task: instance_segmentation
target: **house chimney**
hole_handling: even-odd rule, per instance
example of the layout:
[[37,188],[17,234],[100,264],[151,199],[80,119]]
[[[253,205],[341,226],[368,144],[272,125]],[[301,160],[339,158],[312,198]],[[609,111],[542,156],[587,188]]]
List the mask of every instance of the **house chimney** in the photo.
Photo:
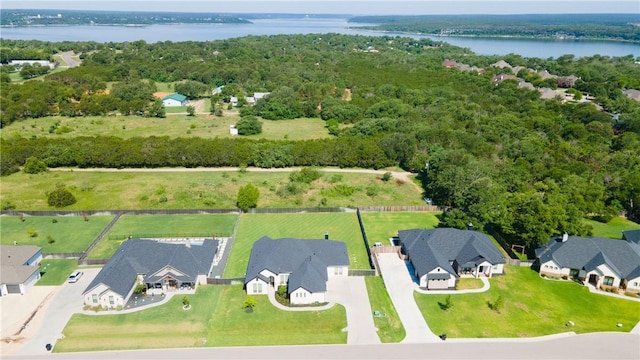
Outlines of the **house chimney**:
[[569,236],[567,232],[565,232],[562,237],[562,242],[566,242],[567,241]]
[[467,229],[471,231],[475,230],[474,229],[474,227],[472,223],[473,222],[469,222],[467,225]]

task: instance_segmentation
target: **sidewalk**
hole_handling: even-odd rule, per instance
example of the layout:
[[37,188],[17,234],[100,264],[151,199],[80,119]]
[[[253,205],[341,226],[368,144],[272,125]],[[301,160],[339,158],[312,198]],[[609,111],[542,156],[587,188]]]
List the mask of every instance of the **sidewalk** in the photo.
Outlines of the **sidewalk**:
[[415,291],[422,294],[431,295],[440,295],[444,294],[451,295],[463,294],[474,293],[480,293],[488,291],[490,288],[490,284],[487,277],[482,276],[478,278],[483,282],[483,287],[478,289],[453,290],[427,290],[420,288],[418,284],[415,284]]

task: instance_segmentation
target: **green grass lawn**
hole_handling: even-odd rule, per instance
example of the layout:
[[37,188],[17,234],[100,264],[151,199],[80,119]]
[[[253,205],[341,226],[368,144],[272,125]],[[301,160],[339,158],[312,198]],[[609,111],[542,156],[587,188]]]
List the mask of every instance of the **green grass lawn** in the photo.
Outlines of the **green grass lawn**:
[[475,278],[459,278],[457,283],[456,286],[456,290],[474,289],[478,289],[483,287],[483,283],[482,280]]
[[255,296],[257,303],[254,313],[248,314],[242,308],[246,296],[241,286],[201,286],[196,295],[188,296],[192,308],[187,311],[182,310],[182,297],[176,296],[165,305],[129,314],[118,314],[109,316],[73,315],[63,331],[65,337],[56,343],[55,352],[71,352],[128,349],[193,347],[209,346],[311,344],[346,344],[347,333],[341,331],[346,325],[346,313],[342,306],[337,305],[326,311],[300,312],[289,312],[276,309],[269,302],[266,296]]
[[201,233],[211,236],[215,234],[218,236],[231,236],[237,218],[237,214],[221,214],[219,215],[123,215],[113,227],[107,235],[93,250],[88,257],[92,259],[99,259],[108,258],[112,256],[123,241],[130,235],[135,237],[140,235],[149,236],[167,237],[172,236],[195,236]]
[[381,316],[374,316],[374,324],[378,330],[377,333],[382,343],[396,343],[401,341],[406,335],[405,331],[393,304],[386,290],[382,277],[378,276],[367,276],[365,279],[369,299],[372,311],[378,311]]
[[403,230],[417,228],[422,228],[426,229],[435,228],[439,221],[436,217],[440,212],[381,212],[377,213],[363,212],[361,213],[369,241],[371,245],[376,242],[381,242],[385,245],[390,245],[389,238],[398,236],[398,230]]
[[185,113],[187,112],[187,106],[165,106],[165,112],[166,114]]
[[40,271],[42,275],[41,279],[37,283],[36,285],[44,286],[57,285],[62,285],[67,279],[70,274],[78,267],[78,263],[77,259],[42,259],[40,266]]
[[[176,209],[199,208],[235,208],[239,188],[249,182],[257,186],[260,192],[258,207],[319,207],[324,197],[327,207],[379,205],[416,205],[421,203],[420,193],[411,183],[399,184],[392,182],[383,182],[377,175],[353,173],[324,173],[322,178],[305,187],[301,194],[280,196],[277,191],[287,183],[290,172],[241,172],[237,171],[223,172],[129,172],[123,170],[116,172],[104,172],[52,171],[35,175],[16,173],[2,178],[2,191],[0,198],[3,204],[10,202],[19,210],[53,210],[47,203],[46,192],[55,189],[56,184],[63,184],[73,193],[77,200],[76,204],[63,208],[67,210],[115,209]],[[338,185],[345,185],[353,188],[353,195],[341,196],[334,192],[331,196],[322,194]],[[374,196],[367,196],[368,187],[375,187],[380,191]]]
[[[11,245],[15,242],[19,245],[34,245],[42,247],[44,253],[53,252],[82,252],[108,224],[114,216],[90,216],[88,221],[84,221],[84,217],[78,216],[25,216],[22,222],[18,216],[1,216],[0,221],[0,244]],[[32,230],[36,232],[37,236],[31,237],[27,234]],[[49,244],[49,236],[53,239],[55,243]],[[3,178],[3,187],[6,186]]]
[[616,217],[611,220],[607,223],[604,223],[592,220],[585,219],[585,222],[593,227],[593,236],[617,239],[622,239],[622,231],[631,230],[640,230],[640,224],[635,223],[622,217]]
[[[634,301],[615,298],[590,293],[586,287],[570,281],[555,281],[542,279],[536,272],[528,268],[505,266],[506,275],[490,278],[491,286],[489,291],[477,294],[461,294],[451,296],[453,306],[447,312],[440,309],[438,302],[444,302],[446,295],[426,295],[415,293],[414,296],[430,328],[437,334],[446,333],[450,338],[534,337],[570,331],[581,333],[608,331],[616,331],[629,332],[640,320],[640,303]],[[499,313],[490,309],[486,302],[494,302],[501,295],[505,303]],[[565,326],[569,321],[573,321],[576,326]],[[624,326],[617,327],[618,322]]]
[[323,239],[327,230],[331,239],[345,242],[350,260],[350,269],[368,269],[370,265],[355,213],[301,213],[297,214],[283,213],[281,214],[245,214],[241,215],[238,231],[232,247],[230,255],[225,271],[225,277],[230,278],[243,277],[246,271],[253,243],[264,235],[274,239],[289,237],[305,239]]
[[[182,137],[219,138],[231,138],[229,131],[229,126],[237,123],[240,118],[236,113],[229,113],[222,117],[201,114],[191,117],[184,115],[172,115],[165,118],[150,118],[139,116],[96,116],[74,117],[53,116],[34,119],[27,119],[13,123],[0,129],[0,138],[5,139],[21,136],[27,138],[34,137],[70,138],[82,136],[116,136],[122,138],[158,136],[167,136],[171,138]],[[276,121],[263,120],[263,133],[247,137],[253,139],[288,140],[305,140],[331,137],[324,126],[325,122],[318,118],[305,118],[301,119]],[[49,133],[50,127],[57,123],[59,128],[65,127],[73,131],[61,134]],[[173,108],[165,108],[168,114],[179,112],[186,112],[186,107],[179,107]]]

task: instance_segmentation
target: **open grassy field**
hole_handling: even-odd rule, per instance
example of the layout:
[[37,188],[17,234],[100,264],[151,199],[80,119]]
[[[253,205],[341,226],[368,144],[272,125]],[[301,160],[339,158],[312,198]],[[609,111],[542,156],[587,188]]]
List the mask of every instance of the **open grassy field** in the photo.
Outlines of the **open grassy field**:
[[129,314],[94,316],[77,314],[72,317],[63,331],[66,337],[56,343],[55,352],[70,352],[104,350],[214,346],[263,345],[346,343],[346,333],[341,331],[346,325],[346,313],[342,306],[337,305],[326,311],[310,312],[289,312],[276,309],[269,302],[266,296],[255,296],[257,304],[253,313],[246,313],[242,308],[246,296],[241,286],[201,286],[196,295],[188,296],[192,308],[187,311],[182,310],[182,298],[178,296],[174,297],[165,305]]
[[[258,207],[319,207],[324,197],[326,207],[378,205],[416,205],[421,203],[420,193],[411,183],[382,182],[378,175],[354,173],[324,173],[322,178],[305,187],[302,193],[295,195],[278,195],[278,190],[287,184],[290,172],[242,172],[238,171],[222,172],[129,172],[124,170],[115,172],[52,171],[35,175],[16,173],[2,178],[2,190],[0,198],[3,204],[10,202],[19,210],[52,210],[47,204],[46,192],[55,189],[57,184],[64,184],[76,196],[77,202],[64,210],[116,209],[177,209],[200,208],[235,208],[239,188],[248,183],[256,185],[260,192]],[[331,190],[339,185],[345,185],[354,189],[353,193],[347,197]],[[379,190],[375,196],[367,196],[368,187],[375,187]]]
[[585,219],[585,222],[593,227],[593,236],[617,239],[622,239],[622,231],[631,230],[640,230],[640,224],[635,223],[622,217],[617,217],[610,220],[607,224],[603,223],[592,220]]
[[329,239],[345,241],[350,259],[350,269],[366,269],[370,267],[366,250],[355,213],[301,213],[295,214],[283,213],[281,214],[245,214],[241,215],[239,226],[225,271],[225,277],[230,278],[243,277],[245,274],[253,243],[264,235],[274,239],[289,237],[305,239],[323,239],[326,231],[329,231]]
[[[453,306],[447,311],[441,310],[437,302],[444,302],[446,295],[426,295],[415,293],[414,296],[430,328],[437,334],[445,333],[451,338],[532,337],[572,331],[579,333],[606,331],[618,331],[629,332],[640,320],[640,303],[634,301],[621,299],[590,293],[586,287],[570,281],[554,281],[540,278],[537,272],[525,267],[516,267],[506,266],[506,276],[500,276],[490,279],[491,287],[489,291],[477,294],[461,294],[451,296]],[[488,308],[488,302],[495,302],[500,295],[504,301],[499,313]],[[573,321],[576,326],[565,326],[569,321]]]
[[108,233],[89,254],[89,258],[94,259],[110,258],[124,240],[130,235],[135,237],[140,236],[147,236],[168,237],[175,236],[186,237],[199,235],[201,233],[211,236],[215,234],[219,236],[231,236],[237,217],[235,214],[222,214],[218,215],[123,215]]
[[390,245],[389,238],[398,236],[398,230],[403,230],[417,228],[422,228],[426,229],[435,228],[439,221],[436,217],[440,212],[381,212],[377,213],[365,212],[361,212],[367,236],[371,245],[376,242],[381,242],[385,245]]
[[186,113],[187,111],[187,106],[169,106],[165,107],[165,113],[167,114],[182,113]]
[[35,284],[40,286],[61,285],[65,282],[70,274],[78,267],[78,263],[77,259],[43,259],[40,265],[41,279]]
[[[34,245],[42,247],[44,252],[83,252],[88,246],[113,218],[113,216],[88,216],[89,221],[84,221],[84,217],[78,216],[25,216],[23,221],[17,216],[0,216],[0,244],[11,245],[15,242],[19,245]],[[38,236],[32,237],[28,236],[31,231],[35,232]],[[49,243],[49,236],[56,242]]]
[[[201,114],[191,117],[184,115],[172,115],[165,118],[150,118],[138,116],[102,116],[68,117],[57,116],[34,119],[29,119],[13,123],[0,129],[0,137],[4,139],[19,136],[29,138],[34,136],[39,137],[59,137],[70,138],[82,136],[114,136],[122,138],[158,136],[167,136],[171,138],[182,137],[219,138],[230,138],[229,126],[236,123],[239,119],[238,113],[229,113],[222,117]],[[302,119],[275,121],[263,120],[263,133],[247,137],[253,139],[288,140],[305,140],[331,137],[324,125],[324,121],[318,118],[306,118]],[[49,134],[49,129],[56,124],[59,128],[66,127],[72,131],[58,134],[54,132]],[[176,112],[186,112],[186,107],[179,107],[177,111],[167,109],[167,113]]]
[[378,276],[369,276],[365,278],[369,300],[373,312],[379,311],[379,316],[374,316],[374,324],[378,330],[377,333],[382,343],[395,343],[399,342],[405,337],[406,333],[393,304],[386,290],[382,277]]

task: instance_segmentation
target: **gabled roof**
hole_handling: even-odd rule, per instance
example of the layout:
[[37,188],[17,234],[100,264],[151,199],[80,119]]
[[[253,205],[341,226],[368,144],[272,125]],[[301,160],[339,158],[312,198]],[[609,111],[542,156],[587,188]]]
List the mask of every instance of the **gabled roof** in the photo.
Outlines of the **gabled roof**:
[[327,272],[327,266],[349,266],[349,260],[345,243],[340,241],[326,240],[304,240],[289,238],[273,240],[265,236],[256,241],[253,245],[245,278],[245,284],[256,278],[264,279],[259,273],[266,269],[275,274],[289,274],[289,292],[301,287],[311,292],[326,290]]
[[5,284],[20,284],[24,282],[32,276],[34,272],[39,271],[39,266],[35,265],[29,266],[25,266],[26,262],[39,253],[42,248],[37,246],[27,245],[13,246],[15,245],[0,245],[0,283]]
[[623,236],[623,239],[638,244],[640,244],[640,230],[627,230],[629,231],[624,231],[622,232]]
[[477,265],[485,261],[493,265],[505,263],[505,260],[496,247],[486,235],[475,231],[446,228],[428,230],[420,229],[402,230],[398,231],[400,243],[404,248],[412,264],[420,277],[439,267],[453,275],[458,276],[451,264],[455,261],[460,265],[473,264]]
[[505,68],[512,68],[512,66],[510,64],[503,60],[500,60],[495,63],[491,64],[492,67]]
[[186,101],[186,96],[181,94],[175,93],[174,93],[164,97],[162,100],[168,100],[170,99],[175,100],[179,102],[183,102]]
[[183,243],[169,243],[152,240],[131,239],[122,244],[96,277],[86,289],[85,294],[100,284],[103,284],[118,294],[124,297],[128,294],[136,282],[138,275],[143,275],[145,281],[152,282],[165,276],[154,275],[160,270],[170,267],[182,274],[172,273],[176,279],[184,281],[196,281],[198,274],[207,274],[211,266],[218,247],[218,240],[206,239],[201,245],[193,244],[187,246]]
[[552,239],[544,246],[536,250],[536,255],[542,263],[552,260],[562,268],[579,269],[590,271],[599,265],[605,264],[621,278],[626,278],[640,266],[640,245],[634,243],[629,241],[595,237],[588,237],[568,236],[566,241],[562,242],[562,237]]

